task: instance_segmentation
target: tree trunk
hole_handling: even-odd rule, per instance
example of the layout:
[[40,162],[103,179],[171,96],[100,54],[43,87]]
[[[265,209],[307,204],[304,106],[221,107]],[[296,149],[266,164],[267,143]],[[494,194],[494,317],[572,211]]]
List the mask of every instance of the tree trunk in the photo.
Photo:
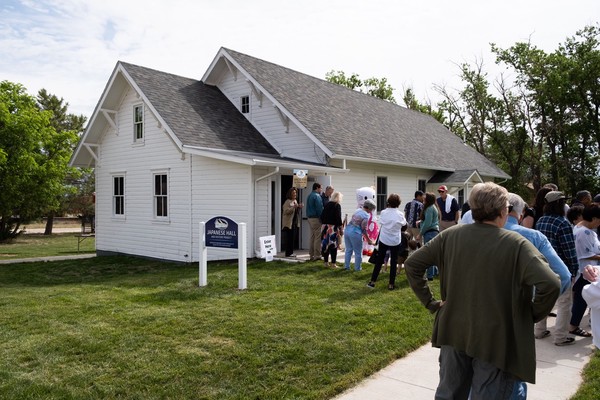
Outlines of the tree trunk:
[[47,220],[45,228],[44,235],[50,235],[52,234],[53,224],[54,214],[50,214],[47,216]]

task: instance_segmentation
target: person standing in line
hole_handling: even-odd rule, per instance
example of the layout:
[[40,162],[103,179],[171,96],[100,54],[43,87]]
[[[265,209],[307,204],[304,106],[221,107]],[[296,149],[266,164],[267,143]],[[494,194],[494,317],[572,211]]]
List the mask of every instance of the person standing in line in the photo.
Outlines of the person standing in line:
[[[556,303],[556,319],[554,333],[554,344],[558,346],[563,346],[573,344],[575,339],[569,336],[569,322],[571,319],[572,297],[572,284],[578,272],[578,263],[572,227],[565,217],[565,197],[562,192],[556,191],[549,191],[544,197],[546,203],[544,207],[544,214],[536,223],[535,228],[546,236],[557,253],[566,265],[572,276],[570,288],[565,291],[558,299]],[[542,318],[535,326],[534,331],[536,338],[542,338],[546,336],[547,327],[546,318]]]
[[323,206],[324,208],[330,200],[330,198],[334,192],[334,188],[333,187],[328,185],[323,193],[321,193],[321,197]]
[[299,211],[303,208],[303,204],[297,202],[297,190],[292,187],[287,192],[285,201],[282,207],[282,235],[284,239],[285,253],[285,257],[296,257],[293,253],[294,245],[294,238],[295,232],[299,226]]
[[[559,294],[560,282],[541,255],[530,242],[516,233],[503,229],[508,215],[508,193],[506,189],[491,182],[475,184],[470,194],[469,201],[475,222],[441,232],[437,237],[409,256],[405,263],[405,269],[411,288],[424,306],[432,313],[437,312],[432,335],[432,346],[440,348],[439,365],[440,380],[435,395],[435,400],[458,399],[526,399],[526,382],[535,383],[536,363],[533,324],[548,314]],[[440,300],[435,298],[424,276],[426,269],[434,263],[440,268]]]
[[440,232],[452,226],[457,225],[460,218],[460,208],[456,199],[456,198],[448,194],[448,189],[445,185],[441,185],[438,189],[438,193],[441,195],[437,199],[437,204],[439,209],[441,213],[440,220]]
[[590,333],[584,330],[579,327],[582,318],[588,305],[582,295],[582,291],[584,286],[590,283],[581,274],[587,265],[599,265],[600,261],[600,242],[596,233],[596,229],[600,226],[600,206],[592,204],[584,208],[582,214],[583,220],[576,225],[574,229],[575,246],[579,265],[579,272],[578,277],[573,286],[573,297],[572,314],[570,323],[569,332],[574,335],[584,337],[591,337]]
[[[343,229],[343,224],[341,216],[341,203],[343,196],[340,192],[333,192],[331,199],[325,206],[321,215],[322,227],[322,239],[321,252],[324,259],[325,267],[337,268],[336,260],[337,256],[337,250],[339,246],[339,240],[342,235]],[[331,258],[331,263],[327,263],[330,256]]]
[[[439,234],[439,212],[436,203],[436,199],[434,193],[426,193],[425,198],[424,207],[420,216],[420,231],[417,240],[422,239],[424,244],[426,244]],[[433,280],[436,270],[436,265],[431,265],[427,270],[427,278],[430,282]]]
[[[405,205],[404,211],[405,217],[407,222],[408,230],[411,236],[415,238],[419,236],[420,232],[418,224],[420,219],[420,215],[423,208],[423,203],[425,195],[421,190],[417,190],[414,195],[414,199],[410,202]],[[420,248],[420,242],[419,245]]]
[[364,201],[363,207],[356,210],[347,225],[344,231],[345,257],[345,270],[350,270],[350,266],[352,255],[354,252],[355,260],[355,271],[361,271],[363,243],[363,237],[367,242],[369,244],[374,244],[374,242],[369,236],[367,230],[371,213],[376,209],[376,205],[374,201],[370,199]]
[[[525,210],[527,205],[523,199],[517,194],[513,193],[509,193],[508,197],[509,203],[509,213],[504,228],[518,233],[533,244],[547,260],[551,269],[559,276],[561,283],[561,294],[565,292],[570,287],[571,281],[571,274],[567,267],[558,255],[546,237],[541,232],[520,225],[520,221],[526,214]],[[544,331],[544,337],[549,335],[550,331]]]
[[306,213],[311,233],[310,238],[309,253],[310,261],[321,260],[321,223],[320,219],[323,208],[323,204],[321,196],[321,184],[316,182],[312,186],[312,191],[309,195],[306,202]]
[[390,272],[388,290],[395,290],[395,281],[397,270],[397,264],[401,241],[401,228],[407,224],[404,215],[399,209],[401,202],[400,196],[395,193],[391,193],[387,200],[387,207],[379,214],[379,225],[380,229],[379,234],[378,257],[370,280],[367,284],[368,287],[374,288],[388,249],[390,250]]

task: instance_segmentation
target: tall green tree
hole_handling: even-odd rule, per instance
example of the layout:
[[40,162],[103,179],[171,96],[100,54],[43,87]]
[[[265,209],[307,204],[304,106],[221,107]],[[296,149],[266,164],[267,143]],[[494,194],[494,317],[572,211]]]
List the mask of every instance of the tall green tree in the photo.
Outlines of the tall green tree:
[[49,160],[53,161],[57,167],[56,172],[56,179],[58,180],[62,174],[62,185],[57,186],[55,191],[56,201],[49,203],[45,213],[47,220],[44,234],[49,236],[52,232],[54,216],[65,211],[70,199],[77,191],[77,186],[73,184],[80,179],[82,171],[75,168],[68,167],[68,162],[71,155],[77,142],[78,134],[82,131],[86,120],[86,116],[72,114],[68,113],[68,103],[63,98],[59,98],[55,95],[48,93],[45,89],[41,89],[38,93],[37,99],[38,107],[51,113],[50,122],[55,131],[52,145],[45,149],[45,154]]
[[25,88],[20,84],[3,81],[0,84],[0,241],[8,240],[18,235],[22,224],[41,217],[48,210],[58,207],[68,163],[77,135],[72,131],[57,132],[52,123],[52,112],[40,109],[35,98],[27,94]]
[[390,102],[395,104],[396,101],[393,95],[394,88],[388,83],[386,78],[376,78],[374,77],[361,80],[358,74],[353,73],[352,75],[348,76],[342,71],[334,71],[332,70],[326,74],[326,80],[329,82],[341,85],[349,88]]

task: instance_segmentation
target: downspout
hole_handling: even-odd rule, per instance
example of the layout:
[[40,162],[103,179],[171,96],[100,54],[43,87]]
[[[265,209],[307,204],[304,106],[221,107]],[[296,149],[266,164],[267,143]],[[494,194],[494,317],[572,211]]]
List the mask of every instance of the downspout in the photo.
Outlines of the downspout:
[[280,167],[276,166],[275,170],[265,175],[255,179],[254,193],[254,197],[253,228],[253,247],[255,251],[255,256],[260,256],[260,253],[256,251],[257,226],[257,214],[256,210],[257,204],[257,185],[259,181],[263,180],[279,173]]

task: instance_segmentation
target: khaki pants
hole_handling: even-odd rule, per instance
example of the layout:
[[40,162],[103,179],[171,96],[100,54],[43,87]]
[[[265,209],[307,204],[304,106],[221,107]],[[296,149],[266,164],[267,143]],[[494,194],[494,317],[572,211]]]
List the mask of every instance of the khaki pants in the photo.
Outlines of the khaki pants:
[[440,232],[452,226],[456,225],[456,223],[454,220],[450,221],[440,220],[439,223],[440,228]]
[[309,255],[311,260],[316,259],[321,259],[321,229],[322,225],[319,218],[308,218],[308,222],[311,232],[309,250]]
[[[555,304],[557,317],[556,316],[554,331],[554,343],[563,343],[568,336],[569,330],[569,325],[571,317],[572,297],[572,288],[573,284],[572,282],[562,295],[559,296]],[[536,337],[541,337],[542,333],[547,330],[547,317],[535,324],[534,333]]]

